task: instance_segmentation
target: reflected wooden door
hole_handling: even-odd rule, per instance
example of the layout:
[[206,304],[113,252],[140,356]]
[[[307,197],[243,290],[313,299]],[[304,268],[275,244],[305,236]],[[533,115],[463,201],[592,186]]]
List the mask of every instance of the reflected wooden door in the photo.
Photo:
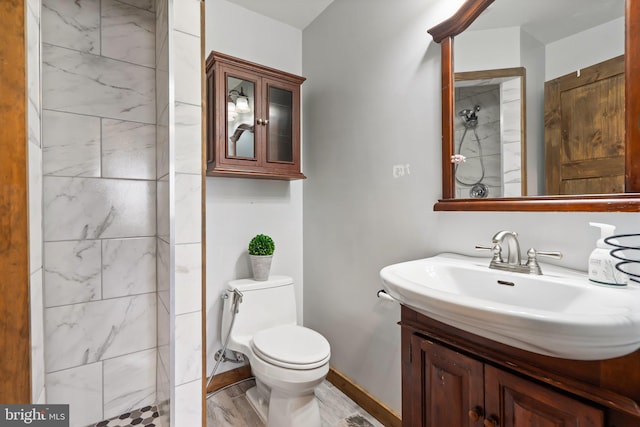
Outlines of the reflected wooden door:
[[624,143],[625,135],[624,102],[625,85],[624,78],[624,57],[620,56],[585,69],[578,73],[567,75],[545,83],[545,138],[546,194],[551,195],[624,193],[625,151]]

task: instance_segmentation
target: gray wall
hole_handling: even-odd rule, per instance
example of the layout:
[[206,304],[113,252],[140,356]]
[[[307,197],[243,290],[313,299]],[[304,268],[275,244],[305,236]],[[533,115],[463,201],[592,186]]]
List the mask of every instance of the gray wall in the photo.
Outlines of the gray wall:
[[[377,300],[376,292],[381,286],[378,273],[383,266],[400,261],[415,259],[446,251],[473,254],[475,243],[487,243],[494,232],[503,229],[518,230],[522,246],[564,251],[565,257],[559,264],[586,271],[588,256],[599,234],[588,226],[588,220],[617,224],[620,232],[638,231],[640,216],[636,213],[514,213],[434,212],[432,207],[441,194],[440,47],[432,42],[426,30],[451,14],[456,7],[445,0],[404,0],[393,2],[378,0],[337,0],[303,32],[303,71],[308,80],[305,84],[305,172],[309,178],[305,183],[304,206],[305,325],[316,329],[327,337],[332,347],[332,365],[400,413],[400,349],[399,308],[393,304]],[[393,165],[411,165],[403,175],[393,174]]]
[[[294,280],[298,306],[298,315],[301,322],[303,309],[302,298],[303,279],[302,250],[302,212],[303,182],[223,177],[206,177],[207,286],[207,374],[209,375],[215,365],[214,354],[221,347],[220,328],[222,301],[220,297],[228,281],[251,276],[247,247],[250,239],[257,234],[268,234],[274,239],[276,247],[270,273],[290,276]],[[225,0],[206,0],[206,55],[214,50],[300,76],[302,69],[301,46],[303,33],[298,29],[258,14]],[[237,368],[236,364],[227,363],[220,365],[218,373]],[[247,31],[236,31],[239,21]],[[301,92],[305,91],[304,83]]]

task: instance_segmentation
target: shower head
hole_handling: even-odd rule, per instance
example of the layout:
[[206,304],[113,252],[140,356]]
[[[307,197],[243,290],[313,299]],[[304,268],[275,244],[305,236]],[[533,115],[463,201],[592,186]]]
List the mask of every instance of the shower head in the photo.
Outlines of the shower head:
[[461,116],[464,121],[467,128],[476,126],[478,121],[478,117],[476,113],[480,111],[480,105],[476,105],[471,109],[464,109],[459,111],[458,115]]
[[458,114],[459,116],[468,117],[474,116],[476,112],[479,112],[481,108],[480,105],[476,105],[471,109],[464,109],[460,111],[459,112]]

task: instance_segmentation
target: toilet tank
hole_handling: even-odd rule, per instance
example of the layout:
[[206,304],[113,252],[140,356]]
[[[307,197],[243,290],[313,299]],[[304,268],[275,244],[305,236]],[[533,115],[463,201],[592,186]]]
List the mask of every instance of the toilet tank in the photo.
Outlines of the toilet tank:
[[233,280],[228,283],[226,292],[229,297],[224,300],[221,333],[223,341],[228,331],[232,316],[233,298],[233,289],[238,289],[243,295],[232,331],[232,337],[237,339],[243,336],[252,336],[258,331],[276,326],[297,323],[297,315],[295,294],[292,278],[287,276],[270,276],[268,281],[257,281],[250,279]]

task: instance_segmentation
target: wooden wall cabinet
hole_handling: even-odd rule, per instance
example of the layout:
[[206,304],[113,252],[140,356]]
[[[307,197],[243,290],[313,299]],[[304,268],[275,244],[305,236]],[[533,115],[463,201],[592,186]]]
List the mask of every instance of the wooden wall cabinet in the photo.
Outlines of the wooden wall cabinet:
[[289,180],[306,178],[301,172],[300,151],[300,87],[305,78],[246,61],[213,51],[206,60],[207,126],[207,175],[279,179]]
[[432,427],[449,426],[472,427],[529,427],[533,426],[566,427],[640,427],[640,410],[636,402],[640,391],[634,377],[639,357],[637,353],[609,361],[574,361],[543,356],[517,349],[456,329],[402,306],[402,390],[403,394],[402,421],[404,427]]

